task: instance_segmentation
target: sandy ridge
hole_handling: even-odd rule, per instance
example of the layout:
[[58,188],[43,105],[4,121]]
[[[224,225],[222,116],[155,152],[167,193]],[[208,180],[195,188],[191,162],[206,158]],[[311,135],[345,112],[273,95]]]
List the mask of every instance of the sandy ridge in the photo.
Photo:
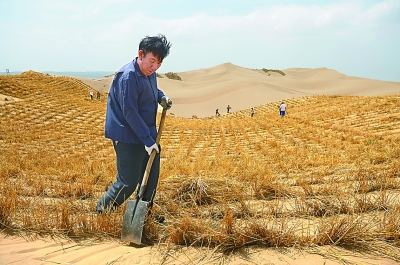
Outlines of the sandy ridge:
[[[255,107],[273,102],[310,95],[345,95],[372,96],[400,94],[400,83],[383,81],[357,77],[347,76],[335,70],[326,68],[290,68],[282,70],[285,76],[275,72],[266,73],[261,70],[244,68],[230,63],[225,63],[209,68],[177,73],[183,81],[167,79],[162,73],[163,78],[158,78],[159,87],[173,100],[174,105],[170,112],[177,116],[191,118],[194,114],[198,117],[207,117],[215,115],[215,109],[219,109],[220,113],[224,113],[228,104],[232,107],[231,112]],[[97,79],[78,78],[96,90],[107,93],[113,77]]]

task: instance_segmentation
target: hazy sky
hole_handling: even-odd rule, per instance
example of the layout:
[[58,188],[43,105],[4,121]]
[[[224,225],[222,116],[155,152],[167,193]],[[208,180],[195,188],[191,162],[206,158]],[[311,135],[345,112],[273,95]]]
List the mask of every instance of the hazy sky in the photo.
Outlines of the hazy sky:
[[371,0],[322,1],[306,0],[297,1],[281,0],[205,0],[198,1],[180,0],[156,0],[152,1],[124,0],[0,0],[0,72],[9,71],[116,71],[124,64],[136,57],[139,40],[147,35],[165,34],[172,44],[170,53],[159,70],[160,73],[186,71],[212,67],[227,62],[249,68],[281,69],[298,67],[303,68],[327,67],[348,75],[400,82],[400,0],[375,1]]

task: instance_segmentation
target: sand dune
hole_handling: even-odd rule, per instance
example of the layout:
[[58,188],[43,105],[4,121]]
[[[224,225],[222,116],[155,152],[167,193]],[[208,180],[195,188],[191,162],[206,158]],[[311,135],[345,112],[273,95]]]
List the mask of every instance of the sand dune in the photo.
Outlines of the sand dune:
[[[389,82],[357,77],[347,76],[335,70],[326,68],[289,68],[281,71],[285,73],[285,77],[277,72],[265,72],[261,70],[244,68],[230,63],[225,63],[209,68],[177,73],[183,81],[171,80],[161,73],[162,78],[158,78],[159,87],[173,100],[174,105],[170,112],[177,116],[188,117],[195,115],[199,117],[213,116],[217,107],[221,113],[225,113],[228,104],[232,107],[231,112],[250,108],[272,102],[309,95],[345,95],[372,96],[396,94],[400,93],[400,82]],[[98,79],[89,79],[81,78],[81,80],[95,89],[103,92],[107,92],[112,81],[111,77]]]

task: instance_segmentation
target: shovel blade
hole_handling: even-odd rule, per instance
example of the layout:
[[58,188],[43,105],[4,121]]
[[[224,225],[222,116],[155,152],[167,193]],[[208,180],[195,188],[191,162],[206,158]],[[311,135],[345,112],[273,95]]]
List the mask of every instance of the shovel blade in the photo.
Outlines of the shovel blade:
[[[145,220],[148,204],[150,202],[143,201],[140,199],[139,201],[133,200],[129,200],[127,203],[126,209],[123,220],[122,226],[121,241],[128,241],[140,245],[141,243],[143,228]],[[137,202],[137,207],[136,208],[135,213],[133,213],[136,203]]]

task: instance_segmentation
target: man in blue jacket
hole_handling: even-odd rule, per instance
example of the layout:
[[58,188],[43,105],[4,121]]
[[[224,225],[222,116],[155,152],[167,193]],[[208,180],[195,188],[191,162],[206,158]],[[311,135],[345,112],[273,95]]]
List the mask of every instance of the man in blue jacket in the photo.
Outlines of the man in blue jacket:
[[167,103],[167,109],[171,108],[172,102],[157,86],[156,72],[169,52],[171,45],[163,34],[151,37],[147,36],[140,41],[138,55],[134,60],[121,68],[115,75],[108,96],[105,126],[105,137],[112,140],[116,156],[117,175],[116,180],[103,196],[98,200],[97,212],[109,211],[123,203],[131,195],[142,180],[149,156],[154,148],[157,152],[150,173],[146,189],[143,196],[143,201],[153,201],[158,182],[160,167],[160,150],[155,141],[157,135],[156,124],[157,105],[163,101]]

